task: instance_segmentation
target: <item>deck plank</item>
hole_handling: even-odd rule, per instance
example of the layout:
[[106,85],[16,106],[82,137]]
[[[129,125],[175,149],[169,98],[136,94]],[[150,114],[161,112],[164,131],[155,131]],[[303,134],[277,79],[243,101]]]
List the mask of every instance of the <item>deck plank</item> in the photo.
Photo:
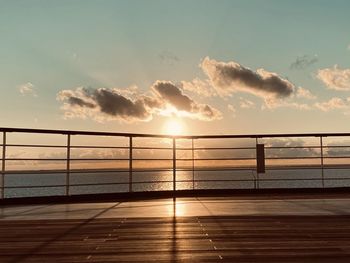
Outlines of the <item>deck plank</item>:
[[212,216],[190,217],[130,218],[77,219],[24,220],[0,220],[0,262],[119,262],[296,262],[350,262],[350,216],[322,216]]

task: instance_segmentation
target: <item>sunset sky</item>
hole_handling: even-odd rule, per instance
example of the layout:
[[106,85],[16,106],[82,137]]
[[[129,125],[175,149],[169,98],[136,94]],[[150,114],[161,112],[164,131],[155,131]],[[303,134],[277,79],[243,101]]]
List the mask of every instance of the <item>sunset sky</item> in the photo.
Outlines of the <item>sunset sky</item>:
[[148,133],[165,133],[171,119],[182,125],[183,133],[190,134],[300,133],[307,132],[350,132],[350,0],[271,1],[265,0],[226,1],[184,0],[169,1],[161,0],[136,1],[98,0],[53,1],[49,0],[0,0],[0,127],[14,127]]

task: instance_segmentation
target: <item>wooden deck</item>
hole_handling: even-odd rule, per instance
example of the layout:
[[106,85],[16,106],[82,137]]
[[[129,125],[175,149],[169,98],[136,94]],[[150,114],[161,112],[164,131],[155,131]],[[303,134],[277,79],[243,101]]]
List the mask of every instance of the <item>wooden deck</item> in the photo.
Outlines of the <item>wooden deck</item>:
[[58,220],[2,221],[0,225],[0,262],[151,262],[169,262],[173,261],[196,262],[350,262],[350,216],[291,216],[269,217],[262,216],[252,217],[237,217],[221,216],[219,217],[136,218],[80,220]]
[[[107,204],[90,214],[87,208],[90,204],[61,206],[9,207],[2,208],[2,217],[0,221],[0,262],[165,262],[350,262],[350,215],[348,207],[350,200],[334,197],[330,199],[274,200],[240,200],[228,198],[187,199],[180,202],[178,209],[182,209],[182,216],[179,215],[175,204],[173,212],[169,210],[172,200],[164,200]],[[160,211],[169,211],[168,216]],[[230,216],[227,210],[232,210]],[[98,204],[91,204],[92,208]]]

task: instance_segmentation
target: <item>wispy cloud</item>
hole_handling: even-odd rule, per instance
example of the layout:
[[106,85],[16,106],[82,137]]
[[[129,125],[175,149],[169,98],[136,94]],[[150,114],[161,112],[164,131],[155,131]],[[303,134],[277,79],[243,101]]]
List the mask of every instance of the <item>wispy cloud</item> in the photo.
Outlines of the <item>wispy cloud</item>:
[[236,117],[236,109],[232,104],[228,104],[227,107],[229,111],[230,111],[233,118]]
[[202,62],[200,66],[209,78],[213,86],[221,96],[229,96],[238,91],[250,93],[270,101],[290,97],[295,91],[295,86],[290,82],[288,80],[281,77],[277,74],[261,69],[254,71],[233,61],[229,62],[220,62],[206,57]]
[[329,100],[324,102],[318,102],[314,104],[315,108],[319,109],[325,112],[338,109],[348,109],[350,108],[349,99],[344,99],[336,97],[334,97]]
[[204,97],[210,97],[217,96],[217,92],[213,88],[211,85],[210,81],[208,79],[204,80],[198,79],[200,78],[196,78],[191,81],[181,81],[181,86],[184,90],[192,92]]
[[302,103],[294,101],[290,101],[276,100],[277,101],[272,101],[271,104],[268,100],[262,107],[262,109],[269,109],[271,110],[279,108],[290,108],[298,110],[310,110],[314,109],[310,105],[306,103]]
[[330,89],[342,91],[346,91],[350,90],[350,69],[342,69],[337,66],[339,65],[336,65],[332,68],[327,68],[318,70],[317,74],[317,78],[320,80]]
[[254,102],[244,98],[240,97],[239,103],[240,107],[240,108],[249,109],[251,108],[255,108],[255,104]]
[[[270,139],[265,142],[265,145],[269,147],[276,147],[277,148],[272,151],[270,153],[271,157],[304,157],[315,156],[319,155],[319,154],[318,150],[311,148],[301,148],[304,147],[307,143],[307,142],[301,139],[293,139],[289,138],[287,139]],[[290,148],[286,149],[283,147],[296,147],[294,148]]]
[[24,84],[23,84],[18,87],[19,91],[23,96],[27,95],[31,95],[35,97],[37,97],[37,95],[33,84],[29,82],[28,82]]
[[296,58],[296,60],[292,63],[291,63],[290,67],[291,69],[300,70],[304,69],[318,62],[318,56],[316,55],[311,56],[309,55],[304,55]]
[[296,97],[299,98],[303,98],[313,100],[317,98],[317,96],[311,93],[311,91],[307,89],[300,87],[298,87],[296,93]]

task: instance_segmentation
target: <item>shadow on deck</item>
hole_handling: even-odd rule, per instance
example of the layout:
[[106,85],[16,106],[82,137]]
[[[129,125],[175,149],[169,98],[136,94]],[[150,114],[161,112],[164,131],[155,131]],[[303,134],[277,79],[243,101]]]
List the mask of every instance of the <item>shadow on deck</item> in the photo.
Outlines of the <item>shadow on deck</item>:
[[79,199],[61,200],[57,203],[48,202],[34,205],[9,205],[0,207],[0,262],[224,262],[350,262],[350,198],[348,189],[306,191],[298,189],[297,191],[283,191],[266,190],[248,194],[241,191],[234,194],[228,192],[210,196],[208,192],[197,192],[197,196],[189,197],[191,193],[183,192],[181,197],[157,196],[133,195],[134,200],[129,199],[103,198],[93,201],[92,196]]

